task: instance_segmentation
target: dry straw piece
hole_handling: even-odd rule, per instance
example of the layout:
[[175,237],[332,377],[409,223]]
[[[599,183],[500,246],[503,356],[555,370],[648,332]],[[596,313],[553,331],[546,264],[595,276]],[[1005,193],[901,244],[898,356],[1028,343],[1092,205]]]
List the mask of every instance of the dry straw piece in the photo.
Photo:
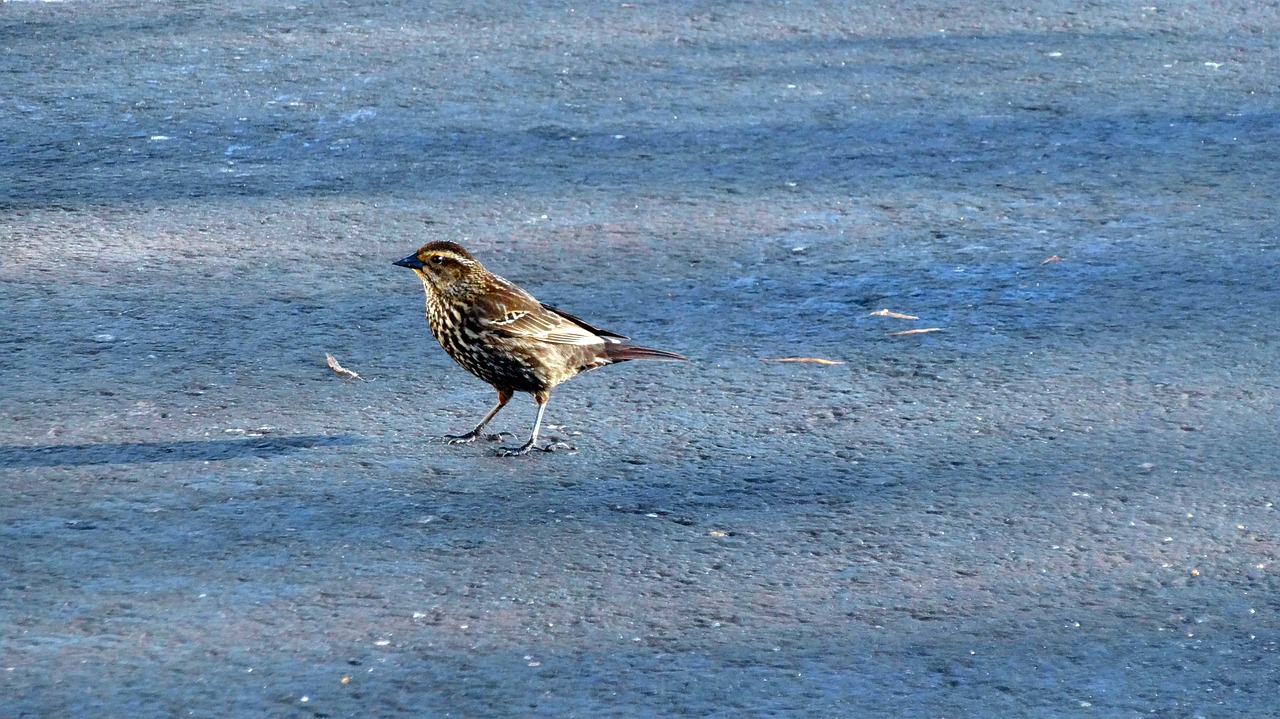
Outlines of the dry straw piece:
[[842,361],[836,361],[818,358],[800,357],[789,357],[787,358],[765,358],[760,361],[767,362],[804,363],[809,363],[827,365],[839,365],[846,364]]
[[326,364],[334,373],[344,377],[366,381],[359,374],[343,367],[332,354],[326,353]]
[[879,316],[910,320],[916,320],[920,318],[917,316],[893,312],[887,309],[881,309],[881,310],[870,312],[868,316]]

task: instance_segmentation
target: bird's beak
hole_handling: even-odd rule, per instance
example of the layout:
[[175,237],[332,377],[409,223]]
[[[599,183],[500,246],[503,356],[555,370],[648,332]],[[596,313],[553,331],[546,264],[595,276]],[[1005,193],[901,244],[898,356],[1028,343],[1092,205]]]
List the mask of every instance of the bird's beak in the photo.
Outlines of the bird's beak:
[[405,267],[417,270],[425,267],[424,263],[414,254],[393,262],[394,265]]

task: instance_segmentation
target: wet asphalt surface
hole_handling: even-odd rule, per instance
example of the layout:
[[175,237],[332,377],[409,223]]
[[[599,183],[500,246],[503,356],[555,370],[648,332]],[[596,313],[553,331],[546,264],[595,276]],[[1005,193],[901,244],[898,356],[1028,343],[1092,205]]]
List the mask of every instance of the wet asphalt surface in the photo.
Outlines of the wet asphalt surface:
[[[232,3],[5,3],[0,6],[0,556],[0,717],[643,717],[647,716],[1220,717],[1280,715],[1280,520],[1277,515],[1280,300],[1280,8],[1256,3],[957,5],[684,4]],[[491,404],[493,391],[452,364],[427,334],[417,279],[389,263],[431,239],[453,239],[540,298],[644,344],[688,354],[689,364],[633,362],[584,375],[553,391],[546,422],[573,450],[500,460],[491,445],[445,446],[436,437],[469,429]],[[519,396],[493,426],[524,436],[533,403]],[[366,380],[344,379],[324,367],[326,352]],[[841,364],[763,362],[793,356]]]

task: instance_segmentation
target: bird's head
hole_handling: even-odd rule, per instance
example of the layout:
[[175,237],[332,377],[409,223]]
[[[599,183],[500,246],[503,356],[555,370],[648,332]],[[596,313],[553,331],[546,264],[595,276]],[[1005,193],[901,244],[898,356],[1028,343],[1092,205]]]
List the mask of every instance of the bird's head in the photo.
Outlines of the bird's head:
[[484,267],[462,247],[452,242],[444,241],[437,241],[425,245],[414,253],[392,264],[413,269],[428,289],[447,294],[451,294],[470,284],[473,279],[484,273]]

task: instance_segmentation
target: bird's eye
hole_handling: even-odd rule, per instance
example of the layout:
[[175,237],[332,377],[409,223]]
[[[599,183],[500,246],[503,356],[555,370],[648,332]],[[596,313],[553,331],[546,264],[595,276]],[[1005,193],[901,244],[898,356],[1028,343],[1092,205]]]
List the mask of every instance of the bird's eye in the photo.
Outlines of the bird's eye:
[[443,256],[436,255],[431,257],[429,261],[433,264],[438,265],[442,264],[444,260]]

